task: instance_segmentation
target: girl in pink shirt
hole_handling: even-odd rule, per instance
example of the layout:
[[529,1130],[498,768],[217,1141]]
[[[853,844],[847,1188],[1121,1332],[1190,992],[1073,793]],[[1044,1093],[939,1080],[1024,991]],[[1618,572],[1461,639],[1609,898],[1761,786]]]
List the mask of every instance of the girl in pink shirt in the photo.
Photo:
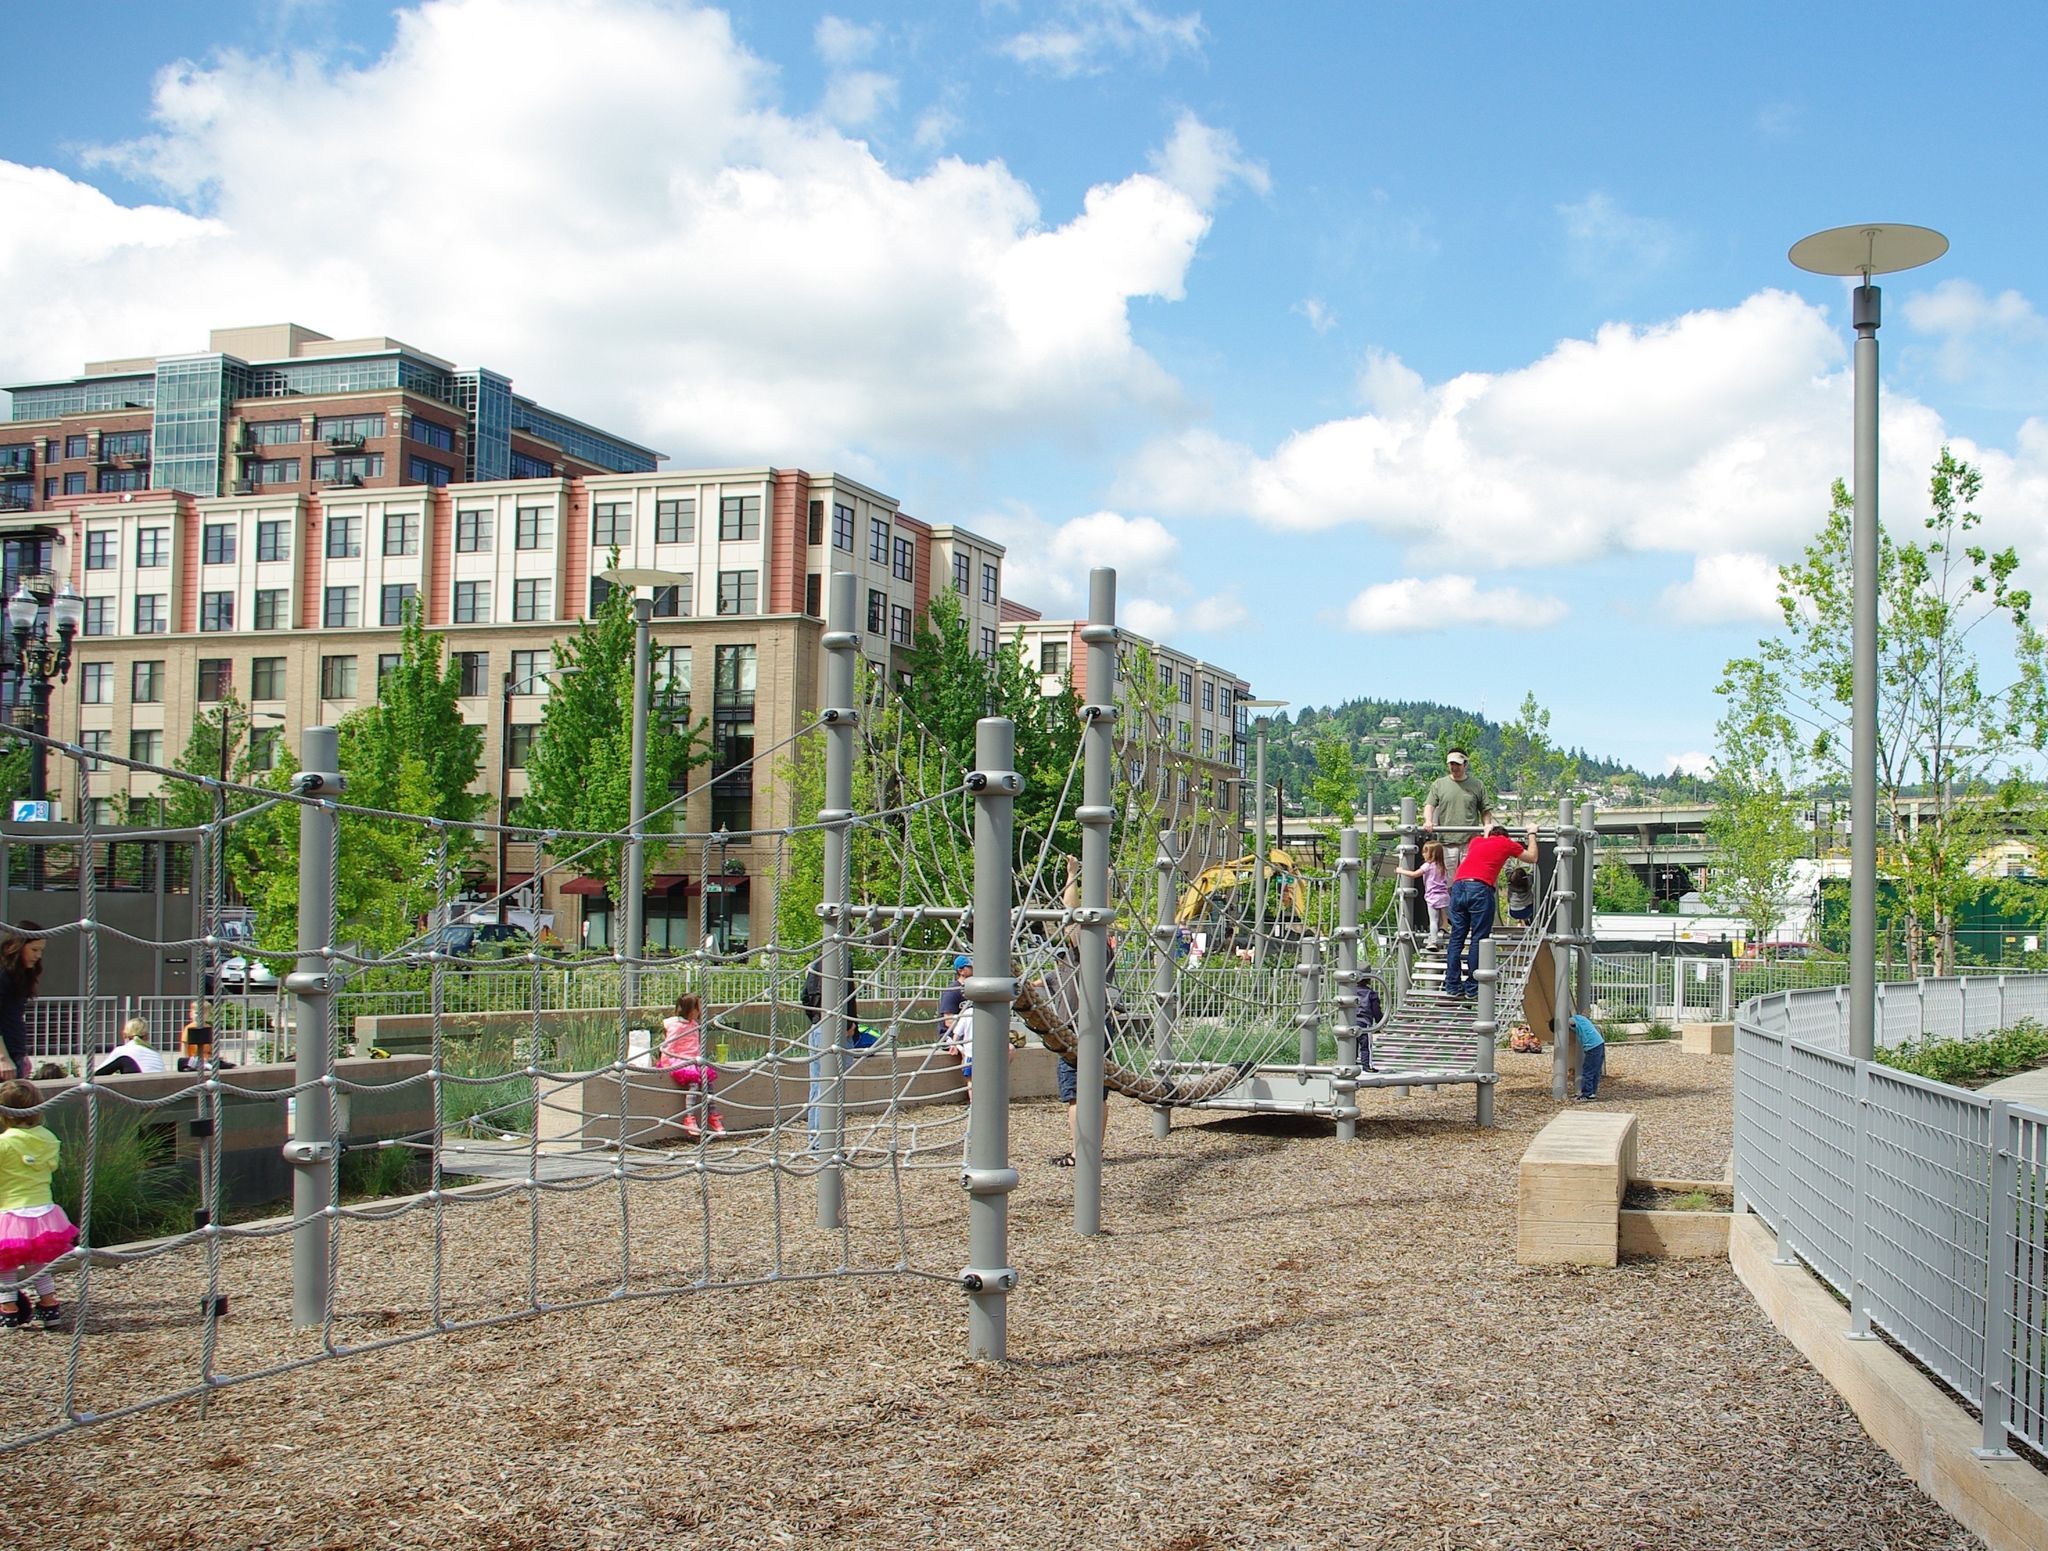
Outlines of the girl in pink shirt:
[[1436,947],[1448,929],[1448,909],[1450,901],[1450,884],[1446,872],[1444,845],[1440,841],[1430,840],[1422,846],[1422,865],[1414,870],[1395,868],[1399,876],[1421,878],[1424,902],[1431,913],[1431,930],[1427,945]]
[[[699,1017],[702,1003],[694,994],[684,994],[678,997],[674,1014],[664,1020],[664,1040],[655,1062],[658,1068],[668,1071],[673,1082],[682,1090],[702,1089],[704,1112],[704,1130],[713,1135],[723,1135],[723,1119],[709,1098],[718,1072],[703,1056],[703,1038]],[[694,1141],[701,1135],[695,1114],[687,1110],[680,1123],[685,1137]]]

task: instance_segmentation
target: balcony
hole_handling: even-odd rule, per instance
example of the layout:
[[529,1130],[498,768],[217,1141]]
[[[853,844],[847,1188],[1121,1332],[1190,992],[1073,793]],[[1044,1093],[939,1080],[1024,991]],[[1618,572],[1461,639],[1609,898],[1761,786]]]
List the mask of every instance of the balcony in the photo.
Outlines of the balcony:
[[359,474],[347,474],[322,482],[326,488],[358,488],[364,486],[364,477]]
[[248,479],[239,479],[233,482],[233,494],[242,496],[253,495],[256,491],[255,481]]
[[0,497],[0,512],[25,512],[34,510],[33,497],[8,495]]
[[338,435],[326,439],[329,448],[337,452],[359,452],[365,447],[365,439],[358,435]]

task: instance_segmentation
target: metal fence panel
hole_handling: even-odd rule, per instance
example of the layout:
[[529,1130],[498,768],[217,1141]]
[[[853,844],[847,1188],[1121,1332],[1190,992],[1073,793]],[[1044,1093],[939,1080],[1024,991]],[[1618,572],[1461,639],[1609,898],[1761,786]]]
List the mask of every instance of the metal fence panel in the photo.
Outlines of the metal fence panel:
[[1741,1021],[1736,1026],[1736,1062],[1734,1108],[1735,1195],[1776,1231],[1782,1224],[1784,1167],[1782,1151],[1784,1039]]
[[1788,1170],[1783,1212],[1798,1252],[1831,1284],[1846,1294],[1851,1284],[1855,1209],[1855,1063],[1830,1053],[1788,1042],[1784,1072],[1784,1155]]
[[1993,1377],[2004,1377],[2009,1398],[2008,1426],[2036,1449],[2048,1450],[2048,1116],[2013,1113],[2004,1143],[2016,1167],[2015,1232],[2009,1252],[1998,1255],[1998,1270],[2010,1278],[2010,1337],[2001,1360],[1993,1359]]

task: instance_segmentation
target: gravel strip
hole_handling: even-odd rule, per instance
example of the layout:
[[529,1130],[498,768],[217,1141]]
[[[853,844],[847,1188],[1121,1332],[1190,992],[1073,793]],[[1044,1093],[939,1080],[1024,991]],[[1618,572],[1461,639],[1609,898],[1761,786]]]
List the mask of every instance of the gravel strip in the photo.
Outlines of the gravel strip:
[[[944,1281],[897,1277],[809,1283],[631,1302],[443,1337],[221,1392],[203,1421],[183,1402],[0,1457],[16,1542],[143,1548],[438,1548],[965,1546],[1199,1551],[1220,1547],[1961,1548],[1979,1545],[1909,1483],[1718,1263],[1642,1263],[1596,1272],[1519,1269],[1512,1260],[1516,1159],[1551,1109],[1544,1060],[1504,1054],[1499,1129],[1475,1130],[1470,1089],[1367,1096],[1360,1142],[1340,1148],[1325,1125],[1276,1117],[1179,1116],[1171,1139],[1154,1141],[1145,1110],[1113,1104],[1102,1238],[1071,1235],[1071,1175],[1045,1163],[1066,1141],[1056,1106],[1014,1112],[1013,1257],[1025,1280],[1010,1306],[1010,1364],[967,1364],[963,1299]],[[809,1190],[759,1175],[715,1183],[713,1270],[758,1273],[779,1223],[785,1265],[894,1264],[947,1273],[965,1260],[964,1211],[955,1171],[945,1158],[902,1177],[906,1236],[893,1233],[889,1175],[856,1178],[846,1237],[810,1228]],[[1606,1097],[1641,1116],[1641,1166],[1660,1174],[1720,1177],[1729,1151],[1731,1061],[1627,1044],[1612,1051]],[[198,1257],[108,1276],[84,1371],[94,1403],[162,1387],[163,1358],[197,1352]],[[429,1220],[422,1215],[343,1234],[343,1340],[420,1328],[428,1305]],[[510,1200],[452,1216],[444,1296],[455,1313],[519,1306],[528,1274],[525,1204]],[[545,1296],[598,1296],[617,1282],[617,1195],[610,1188],[545,1198],[535,1275]],[[287,1240],[231,1250],[221,1362],[239,1372],[276,1353],[288,1309]],[[633,1189],[634,1287],[704,1272],[694,1183]],[[16,1392],[45,1405],[64,1348],[57,1337],[8,1334]]]

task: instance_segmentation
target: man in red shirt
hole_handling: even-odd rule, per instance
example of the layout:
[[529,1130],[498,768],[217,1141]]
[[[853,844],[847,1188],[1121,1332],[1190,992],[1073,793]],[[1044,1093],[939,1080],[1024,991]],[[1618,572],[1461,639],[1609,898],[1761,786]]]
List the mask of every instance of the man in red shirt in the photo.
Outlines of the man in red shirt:
[[1479,990],[1476,979],[1480,942],[1492,934],[1497,904],[1497,881],[1507,861],[1536,855],[1537,835],[1532,826],[1526,847],[1511,838],[1505,826],[1497,824],[1469,843],[1452,884],[1448,914],[1449,927],[1444,992],[1453,998],[1476,999]]

